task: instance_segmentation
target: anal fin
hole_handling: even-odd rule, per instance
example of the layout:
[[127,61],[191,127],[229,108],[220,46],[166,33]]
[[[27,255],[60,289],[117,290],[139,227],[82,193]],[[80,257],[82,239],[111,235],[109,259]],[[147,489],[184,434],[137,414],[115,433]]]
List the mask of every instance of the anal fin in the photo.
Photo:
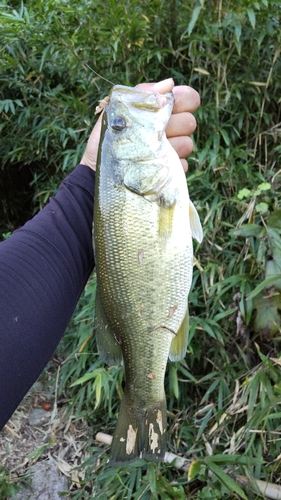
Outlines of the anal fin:
[[98,350],[99,354],[103,361],[110,365],[116,365],[122,363],[122,353],[120,344],[116,340],[110,328],[105,314],[101,305],[99,293],[97,288],[96,296],[95,313],[95,331]]
[[178,361],[184,358],[186,353],[188,343],[189,323],[189,311],[187,306],[186,313],[179,329],[177,333],[173,338],[170,349],[169,358],[172,361]]
[[203,231],[202,227],[197,210],[191,200],[189,200],[189,217],[190,225],[192,236],[195,239],[200,243],[202,242],[203,238]]

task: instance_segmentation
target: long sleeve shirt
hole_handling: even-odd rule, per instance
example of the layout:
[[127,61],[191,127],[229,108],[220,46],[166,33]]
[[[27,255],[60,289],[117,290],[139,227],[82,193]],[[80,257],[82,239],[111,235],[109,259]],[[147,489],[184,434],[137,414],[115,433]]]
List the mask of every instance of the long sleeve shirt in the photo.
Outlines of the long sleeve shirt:
[[0,429],[3,427],[52,356],[65,330],[80,296],[93,268],[94,260],[92,245],[92,229],[95,175],[93,171],[84,165],[78,165],[74,171],[65,178],[60,187],[58,192],[40,212],[22,227],[14,232],[8,239],[0,243]]

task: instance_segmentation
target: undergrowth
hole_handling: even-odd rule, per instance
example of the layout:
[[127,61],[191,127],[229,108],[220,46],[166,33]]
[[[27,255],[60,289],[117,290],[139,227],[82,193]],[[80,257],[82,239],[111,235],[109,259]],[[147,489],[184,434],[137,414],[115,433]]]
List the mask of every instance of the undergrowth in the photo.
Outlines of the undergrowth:
[[[191,198],[197,207],[204,229],[204,241],[200,246],[194,245],[196,258],[190,302],[190,339],[185,361],[168,364],[165,385],[167,397],[169,431],[168,450],[186,459],[188,472],[176,469],[173,465],[140,463],[118,469],[107,466],[108,448],[92,440],[87,461],[81,465],[85,471],[85,481],[72,490],[72,498],[79,499],[90,497],[104,499],[257,499],[258,491],[254,479],[280,484],[281,403],[280,348],[281,270],[280,143],[281,129],[280,106],[281,84],[280,41],[280,4],[276,1],[163,1],[98,1],[62,2],[36,0],[23,2],[1,2],[1,73],[0,80],[1,132],[3,139],[0,146],[2,181],[10,186],[9,195],[2,184],[2,231],[6,233],[22,223],[22,217],[44,205],[51,194],[55,193],[60,180],[78,163],[93,123],[93,113],[97,101],[109,92],[110,85],[89,71],[86,63],[111,81],[128,85],[173,76],[177,84],[189,84],[199,91],[202,103],[196,115],[198,125],[194,136],[195,150],[189,161],[187,179]],[[93,274],[79,303],[60,348],[63,357],[58,380],[58,393],[67,395],[72,413],[86,419],[94,436],[101,431],[112,435],[123,390],[123,367],[107,367],[99,359],[95,342],[93,321],[94,311],[95,279]]]

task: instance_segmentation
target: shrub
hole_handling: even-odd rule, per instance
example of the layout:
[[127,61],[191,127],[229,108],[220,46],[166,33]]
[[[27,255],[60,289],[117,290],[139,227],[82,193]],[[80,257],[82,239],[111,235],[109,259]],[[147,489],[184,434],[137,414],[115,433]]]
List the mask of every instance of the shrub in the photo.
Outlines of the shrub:
[[[108,93],[111,84],[90,71],[88,65],[111,82],[134,85],[144,80],[152,81],[172,75],[177,84],[190,84],[200,92],[202,105],[196,114],[198,125],[194,138],[196,146],[187,177],[191,198],[196,203],[204,228],[205,237],[202,245],[196,248],[196,262],[190,301],[191,326],[188,352],[184,362],[169,364],[166,379],[170,431],[169,442],[170,451],[184,455],[192,464],[189,477],[166,465],[138,464],[116,470],[106,466],[106,452],[93,444],[91,459],[85,464],[86,478],[97,498],[187,498],[243,498],[243,493],[232,479],[238,473],[268,481],[279,482],[280,468],[279,420],[280,416],[280,331],[281,217],[279,196],[280,184],[280,65],[280,4],[274,0],[212,2],[175,0],[135,1],[78,1],[31,0],[24,3],[1,1],[1,60],[0,95],[2,140],[0,144],[1,169],[2,231],[9,231],[21,224],[31,213],[44,205],[63,177],[78,163],[94,120],[93,114],[97,101]],[[60,389],[72,397],[74,411],[88,419],[95,432],[101,429],[112,433],[122,393],[122,367],[108,368],[99,360],[93,334],[95,279],[94,275],[83,294],[63,342],[63,350],[68,355],[61,369]],[[246,499],[256,498],[256,494],[248,487]]]

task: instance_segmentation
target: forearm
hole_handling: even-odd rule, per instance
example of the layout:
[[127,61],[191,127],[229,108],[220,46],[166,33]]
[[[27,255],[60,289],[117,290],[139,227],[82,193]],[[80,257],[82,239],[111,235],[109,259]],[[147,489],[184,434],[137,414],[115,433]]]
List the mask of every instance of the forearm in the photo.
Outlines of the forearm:
[[20,229],[14,232],[9,239],[0,244],[0,420],[1,428],[34,382],[52,355],[65,330],[81,293],[93,268],[92,227],[94,184],[94,172],[81,164],[64,180],[57,194],[42,211]]

